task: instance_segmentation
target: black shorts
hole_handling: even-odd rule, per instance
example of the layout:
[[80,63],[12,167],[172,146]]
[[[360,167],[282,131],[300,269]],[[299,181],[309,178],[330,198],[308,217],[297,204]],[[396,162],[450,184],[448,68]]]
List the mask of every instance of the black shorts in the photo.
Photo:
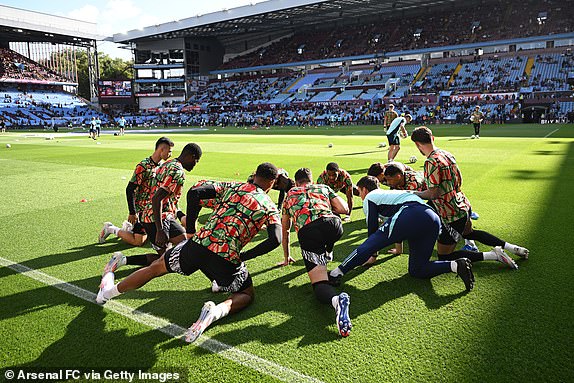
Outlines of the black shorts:
[[473,123],[474,128],[480,128],[481,124],[482,123]]
[[332,260],[332,253],[334,245],[341,237],[343,233],[343,227],[340,217],[322,217],[302,227],[298,232],[298,238],[303,258],[308,272],[318,265],[325,265]]
[[[169,239],[171,239],[181,235],[184,235],[186,231],[180,223],[173,217],[168,217],[163,220],[163,230]],[[156,243],[155,243],[157,231],[156,228],[155,223],[141,223],[144,229],[148,236],[149,241],[151,242],[152,246],[156,251],[166,247],[158,247]]]
[[187,240],[166,251],[164,255],[165,266],[168,272],[177,273],[184,275],[190,275],[199,270],[211,281],[215,281],[219,287],[219,291],[231,292],[231,293],[245,290],[253,285],[251,277],[244,263],[235,264],[214,253],[205,247],[191,240]]
[[455,221],[450,223],[445,223],[441,220],[442,223],[440,233],[438,239],[438,243],[445,245],[452,245],[457,243],[461,240],[468,221],[470,220],[471,211],[469,211],[466,216]]
[[389,135],[387,135],[387,140],[388,138],[389,145],[400,145],[400,139],[398,129],[397,131]]
[[140,221],[137,221],[133,227],[132,232],[135,234],[144,235],[148,234],[147,233],[143,225]]

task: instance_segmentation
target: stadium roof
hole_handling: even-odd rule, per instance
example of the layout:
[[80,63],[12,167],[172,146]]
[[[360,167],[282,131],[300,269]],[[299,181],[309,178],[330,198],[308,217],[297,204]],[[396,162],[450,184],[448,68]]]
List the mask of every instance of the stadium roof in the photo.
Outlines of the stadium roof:
[[399,15],[403,12],[410,10],[464,2],[459,0],[315,0],[270,0],[255,4],[234,8],[174,21],[114,35],[112,40],[117,43],[125,43],[186,37],[216,37],[225,45],[233,43],[239,36],[275,33],[282,31],[289,33],[304,27],[308,28],[318,25],[324,25],[367,16],[390,14]]
[[46,42],[61,43],[77,45],[83,45],[95,40],[102,40],[104,36],[97,35],[96,28],[96,24],[79,20],[11,7],[0,4],[0,41],[11,42]]

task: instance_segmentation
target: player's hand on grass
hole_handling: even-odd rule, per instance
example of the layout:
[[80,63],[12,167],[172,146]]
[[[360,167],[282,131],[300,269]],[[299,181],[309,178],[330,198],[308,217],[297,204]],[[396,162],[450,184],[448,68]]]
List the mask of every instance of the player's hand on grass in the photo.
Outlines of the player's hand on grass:
[[347,215],[348,216],[346,216],[341,220],[344,222],[350,222],[351,218],[351,217]]
[[159,247],[165,247],[168,241],[168,238],[164,231],[158,231],[156,234],[156,245]]
[[398,255],[402,254],[402,251],[396,248],[393,248],[389,250],[388,251],[389,254]]
[[376,259],[377,254],[374,254],[361,266],[365,267],[369,267],[373,265],[376,261],[377,257]]
[[276,264],[276,266],[282,267],[286,266],[295,262],[295,260],[290,256],[289,255],[288,259],[283,261]]
[[128,217],[127,221],[133,225],[135,225],[137,221],[137,216],[134,214],[130,214]]

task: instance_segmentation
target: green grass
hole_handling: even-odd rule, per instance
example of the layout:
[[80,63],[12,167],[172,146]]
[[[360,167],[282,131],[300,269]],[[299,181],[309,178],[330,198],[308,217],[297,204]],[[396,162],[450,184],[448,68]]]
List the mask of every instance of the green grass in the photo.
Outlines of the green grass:
[[[529,261],[517,261],[521,269],[512,272],[496,262],[475,263],[476,288],[467,294],[461,281],[452,275],[443,275],[426,282],[407,276],[407,256],[382,256],[375,267],[352,271],[342,286],[352,297],[351,312],[354,328],[349,339],[338,338],[332,308],[316,303],[297,246],[293,245],[296,264],[282,269],[272,267],[283,258],[279,249],[248,263],[258,295],[254,304],[242,312],[226,318],[209,328],[205,335],[239,349],[325,382],[438,381],[573,381],[574,344],[572,282],[572,198],[574,186],[574,125],[485,125],[480,140],[470,140],[471,126],[433,126],[438,146],[454,153],[464,175],[464,188],[480,218],[474,226],[531,249]],[[160,133],[148,134],[129,134],[123,137],[102,136],[100,145],[83,136],[58,136],[53,140],[16,133],[0,135],[0,218],[0,256],[96,293],[101,271],[113,251],[122,250],[129,255],[147,253],[149,248],[129,248],[114,238],[101,245],[94,243],[104,220],[119,224],[127,217],[124,189],[136,163],[150,153]],[[0,367],[138,367],[146,369],[183,368],[190,382],[277,381],[276,377],[263,374],[184,342],[5,268],[0,268]],[[185,191],[196,179],[207,178],[244,180],[260,162],[270,161],[293,174],[298,167],[310,167],[316,177],[328,162],[336,161],[358,181],[372,162],[386,160],[386,150],[377,147],[384,139],[379,128],[361,126],[324,129],[273,128],[266,130],[228,128],[190,134],[168,133],[176,143],[175,156],[187,142],[199,142],[205,154],[188,177]],[[188,278],[169,274],[117,299],[123,303],[187,328],[196,319],[204,300],[222,301],[224,296],[211,294],[209,281],[200,272]],[[335,248],[335,265],[365,239],[366,231],[360,201],[357,197],[352,222],[345,224],[345,234]],[[404,161],[415,154],[419,159],[414,168],[422,169],[422,158],[410,140],[404,142],[397,159]],[[134,269],[127,267],[116,274],[122,279]]]

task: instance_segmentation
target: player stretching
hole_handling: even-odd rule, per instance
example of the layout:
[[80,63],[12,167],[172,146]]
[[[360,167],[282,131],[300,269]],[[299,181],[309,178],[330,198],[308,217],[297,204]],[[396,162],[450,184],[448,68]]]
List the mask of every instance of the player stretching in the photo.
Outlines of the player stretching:
[[306,168],[300,168],[295,174],[296,187],[288,192],[282,211],[283,245],[285,264],[289,264],[290,256],[290,249],[289,232],[293,221],[307,272],[317,299],[324,304],[331,304],[336,312],[336,322],[340,335],[344,337],[349,335],[352,327],[348,311],[350,302],[349,295],[344,292],[337,294],[334,288],[329,284],[326,264],[332,260],[334,243],[341,238],[343,231],[341,219],[333,213],[342,214],[349,214],[348,207],[342,198],[336,195],[334,191],[328,186],[319,184],[312,184],[312,175],[310,170]]
[[[119,283],[114,285],[114,275],[111,271],[103,277],[103,287],[98,294],[97,302],[102,303],[125,292],[139,288],[155,278],[170,273],[190,275],[199,270],[212,282],[212,290],[232,293],[227,299],[217,305],[210,301],[204,304],[199,318],[186,332],[186,341],[191,342],[195,341],[211,323],[230,314],[238,312],[250,305],[254,297],[254,290],[251,277],[243,261],[266,253],[281,245],[281,227],[279,211],[266,193],[272,188],[277,176],[277,168],[268,162],[258,166],[253,184],[245,183],[230,187],[225,191],[221,201],[203,228],[194,233],[196,217],[194,211],[198,210],[200,199],[216,197],[212,189],[208,186],[191,189],[188,195],[188,214],[187,231],[193,233],[191,238],[166,251],[160,258],[149,266],[137,270]],[[253,239],[263,225],[267,226],[268,238],[253,248],[242,253],[243,247]]]
[[400,135],[404,138],[408,137],[408,134],[404,126],[412,121],[412,117],[409,113],[404,117],[398,117],[393,120],[391,124],[387,130],[387,137],[389,144],[388,158],[388,162],[393,162],[400,149]]
[[[426,127],[419,127],[414,130],[411,138],[421,153],[427,158],[424,164],[424,174],[427,190],[414,193],[424,199],[431,200],[441,218],[443,226],[438,240],[437,249],[439,259],[450,260],[462,257],[468,258],[472,261],[495,260],[506,264],[513,269],[519,269],[513,259],[504,252],[504,249],[527,260],[529,253],[527,249],[504,241],[487,232],[479,230],[473,230],[471,218],[471,204],[461,189],[462,183],[462,176],[455,159],[452,154],[436,147],[434,143],[434,137],[431,130]],[[472,239],[487,245],[494,246],[493,250],[488,252],[479,252],[460,250],[453,252],[457,243],[461,238]]]
[[472,113],[470,117],[470,121],[473,123],[474,129],[475,134],[470,137],[473,139],[479,139],[480,131],[481,124],[484,119],[484,114],[480,110],[480,106],[477,105]]
[[[410,251],[408,269],[410,275],[417,278],[431,278],[438,275],[452,272],[461,277],[468,292],[474,288],[474,279],[471,262],[465,258],[458,259],[451,261],[429,261],[441,226],[440,219],[431,207],[424,203],[422,199],[409,192],[404,191],[379,189],[378,180],[371,176],[364,176],[357,184],[360,195],[363,200],[363,209],[367,220],[368,236],[367,240],[356,249],[343,261],[339,267],[331,271],[329,275],[333,284],[338,285],[342,276],[354,268],[365,263],[372,254],[392,244],[407,240]],[[379,216],[389,217],[379,228]]]
[[181,196],[183,185],[185,181],[185,170],[191,171],[200,160],[202,153],[201,148],[196,143],[188,143],[183,149],[179,157],[165,162],[157,170],[156,177],[150,192],[151,200],[148,199],[146,205],[141,214],[142,225],[149,238],[152,245],[157,254],[143,254],[127,257],[120,252],[115,252],[104,269],[104,275],[110,271],[114,271],[119,267],[127,264],[132,265],[149,265],[165,252],[168,242],[175,245],[186,239],[185,230],[177,220],[178,202]]
[[127,221],[121,228],[115,226],[110,222],[105,222],[102,230],[98,238],[98,243],[104,243],[107,237],[112,233],[127,243],[134,246],[141,246],[147,240],[147,235],[141,223],[142,219],[141,216],[147,204],[152,199],[151,190],[160,161],[166,161],[171,155],[174,144],[168,137],[162,137],[155,143],[155,150],[151,156],[144,159],[137,164],[133,174],[126,188],[126,195],[129,214]]
[[345,194],[347,198],[347,202],[349,214],[342,220],[346,222],[350,221],[350,217],[353,207],[353,185],[351,177],[349,173],[343,169],[340,169],[338,163],[332,162],[326,165],[326,170],[321,173],[317,180],[316,184],[323,184],[328,186],[336,192],[341,192]]

